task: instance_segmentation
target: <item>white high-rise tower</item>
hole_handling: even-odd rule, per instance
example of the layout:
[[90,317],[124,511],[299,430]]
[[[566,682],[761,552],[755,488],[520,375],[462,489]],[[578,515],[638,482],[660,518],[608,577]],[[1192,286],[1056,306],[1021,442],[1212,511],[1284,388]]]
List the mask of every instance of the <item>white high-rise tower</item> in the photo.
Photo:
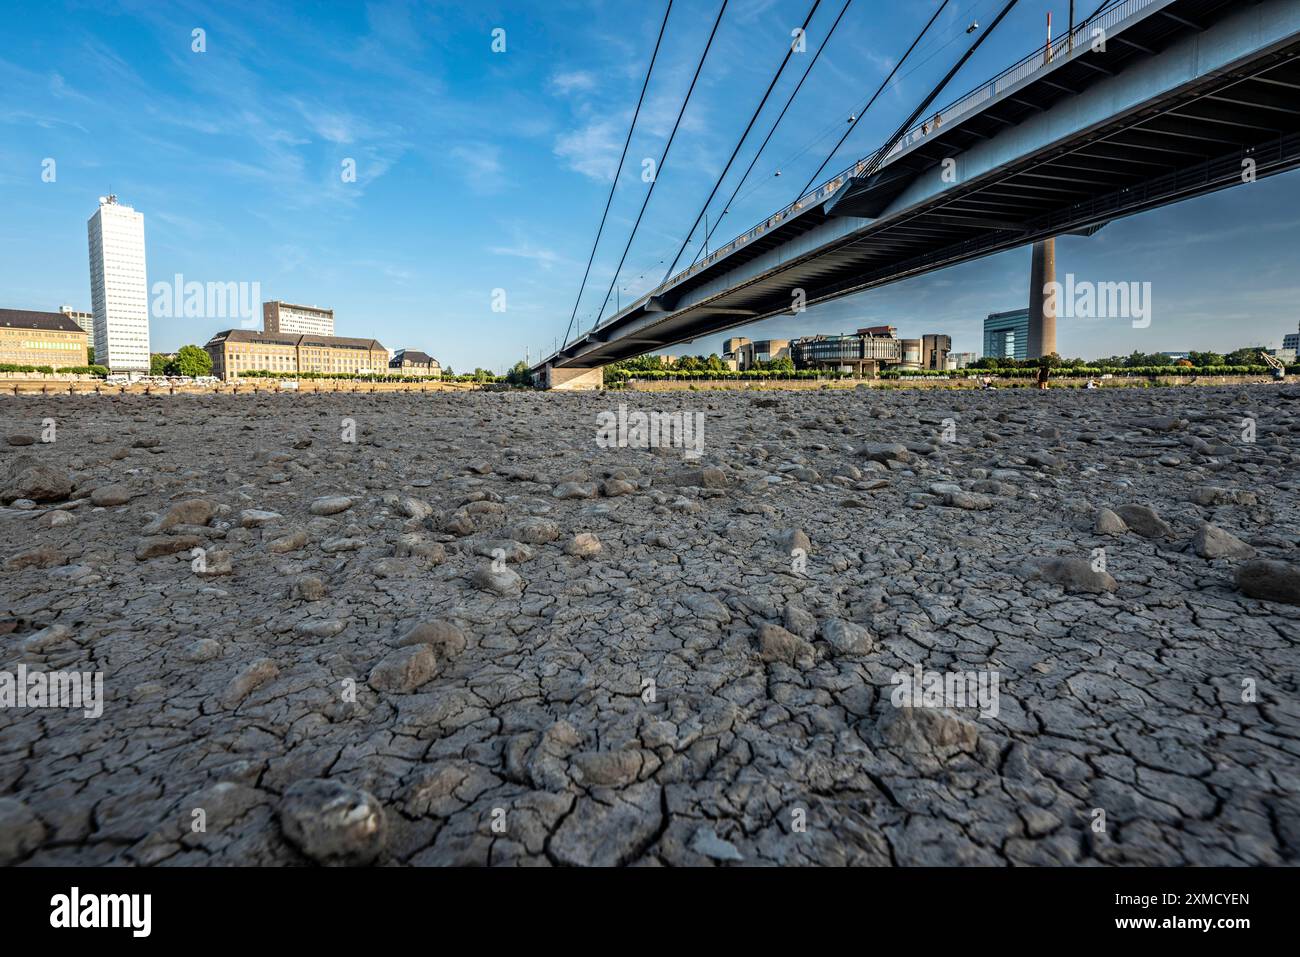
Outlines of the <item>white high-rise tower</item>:
[[149,312],[143,216],[131,207],[119,204],[115,195],[99,198],[99,208],[88,222],[90,276],[96,363],[106,366],[113,372],[149,372]]

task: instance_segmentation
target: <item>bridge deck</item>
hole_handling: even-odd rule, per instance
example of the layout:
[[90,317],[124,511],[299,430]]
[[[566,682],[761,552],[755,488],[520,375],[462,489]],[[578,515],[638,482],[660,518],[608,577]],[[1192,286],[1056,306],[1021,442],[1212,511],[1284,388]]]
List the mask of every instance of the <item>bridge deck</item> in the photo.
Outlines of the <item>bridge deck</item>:
[[978,88],[907,135],[888,155],[873,154],[567,345],[538,366],[594,366],[742,325],[790,310],[793,289],[802,289],[809,305],[1067,232],[1086,231],[1112,219],[1242,183],[1243,159],[1253,160],[1256,179],[1300,166],[1300,3],[1275,0],[1243,5],[1237,0],[1127,0],[1105,14],[1106,49],[1092,48],[1092,21]]

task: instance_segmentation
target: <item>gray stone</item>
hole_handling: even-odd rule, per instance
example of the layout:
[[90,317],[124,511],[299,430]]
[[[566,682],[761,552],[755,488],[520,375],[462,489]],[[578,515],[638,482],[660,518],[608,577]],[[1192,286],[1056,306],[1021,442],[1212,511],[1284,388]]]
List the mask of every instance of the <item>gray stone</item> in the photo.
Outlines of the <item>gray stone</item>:
[[0,492],[0,502],[8,504],[20,499],[27,499],[38,503],[63,501],[70,497],[72,490],[72,482],[68,471],[41,464],[32,456],[21,456],[10,463],[7,477]]
[[479,568],[472,572],[470,578],[471,584],[480,590],[487,591],[502,597],[518,598],[522,593],[523,587],[523,580],[514,570],[508,567],[493,568],[489,566]]
[[286,789],[279,808],[280,825],[285,838],[311,860],[325,865],[362,865],[374,863],[385,850],[388,828],[384,809],[371,793],[329,778],[299,780]]
[[398,646],[408,646],[418,644],[427,645],[434,649],[440,659],[449,660],[461,654],[467,648],[467,639],[462,630],[451,622],[439,620],[416,623],[403,634],[398,641]]
[[92,505],[99,507],[109,507],[125,505],[130,501],[131,497],[130,491],[126,486],[113,484],[101,486],[93,490],[90,496]]
[[419,643],[396,650],[385,656],[371,671],[368,682],[371,687],[378,691],[400,694],[410,693],[436,676],[438,669],[438,661],[431,647],[427,644]]
[[1213,525],[1205,524],[1199,528],[1193,539],[1192,546],[1198,556],[1208,559],[1218,559],[1222,558],[1241,559],[1253,558],[1256,553],[1254,548],[1230,533]]
[[1029,579],[1038,578],[1060,586],[1068,592],[1098,594],[1114,592],[1119,585],[1107,571],[1095,569],[1090,561],[1085,558],[1056,558],[1034,559],[1027,563],[1023,573]]
[[759,625],[758,632],[759,653],[761,660],[771,663],[779,662],[802,668],[810,667],[815,659],[815,650],[810,643],[779,626],[766,623]]
[[1238,567],[1235,577],[1237,587],[1249,597],[1286,604],[1300,605],[1300,564],[1274,560],[1253,560]]
[[875,641],[869,630],[862,626],[842,619],[831,618],[822,625],[822,636],[832,650],[835,656],[849,657],[864,656],[875,650]]
[[351,497],[340,495],[333,495],[320,497],[312,501],[309,506],[310,513],[319,516],[327,516],[337,514],[351,509],[355,503]]
[[1128,526],[1115,512],[1107,508],[1102,508],[1097,512],[1094,523],[1094,532],[1099,535],[1118,536],[1128,533]]
[[565,554],[575,557],[583,558],[592,557],[600,553],[602,549],[602,545],[597,536],[591,533],[578,533],[565,544]]
[[1173,532],[1169,525],[1163,521],[1155,511],[1148,506],[1137,504],[1128,504],[1117,507],[1116,514],[1124,521],[1128,528],[1144,538],[1173,538]]
[[203,499],[189,499],[174,503],[164,512],[144,527],[143,535],[154,535],[180,525],[197,526],[206,526],[218,510],[213,502]]

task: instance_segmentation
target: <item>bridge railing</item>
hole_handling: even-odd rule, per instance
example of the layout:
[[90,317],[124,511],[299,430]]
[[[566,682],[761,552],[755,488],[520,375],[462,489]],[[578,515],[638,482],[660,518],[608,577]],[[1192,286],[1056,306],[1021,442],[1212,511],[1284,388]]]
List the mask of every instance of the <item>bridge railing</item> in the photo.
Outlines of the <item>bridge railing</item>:
[[975,110],[996,96],[1050,65],[1055,59],[1091,42],[1094,29],[1107,30],[1160,0],[1120,0],[1120,2],[1075,25],[1073,30],[1043,46],[909,130],[891,146],[887,144],[860,160],[670,278],[620,311],[628,312],[643,305],[665,290],[694,275],[743,246],[747,245],[806,208],[819,205],[854,178],[874,173],[893,157],[940,128]]

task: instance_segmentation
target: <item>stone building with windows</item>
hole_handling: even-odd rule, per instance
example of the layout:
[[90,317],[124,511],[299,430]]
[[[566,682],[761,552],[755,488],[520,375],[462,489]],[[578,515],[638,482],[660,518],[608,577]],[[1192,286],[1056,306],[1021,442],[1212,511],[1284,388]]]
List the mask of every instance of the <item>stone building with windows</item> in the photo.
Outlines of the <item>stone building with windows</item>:
[[213,360],[213,375],[226,380],[251,372],[268,372],[289,376],[304,373],[378,375],[388,374],[388,350],[375,339],[311,335],[273,334],[249,330],[233,329],[217,333],[203,346]]
[[400,375],[441,378],[441,367],[437,360],[425,353],[420,351],[400,348],[388,362],[388,373],[394,375]]
[[47,366],[53,369],[88,365],[88,338],[86,332],[71,318],[65,314],[0,308],[0,364]]

